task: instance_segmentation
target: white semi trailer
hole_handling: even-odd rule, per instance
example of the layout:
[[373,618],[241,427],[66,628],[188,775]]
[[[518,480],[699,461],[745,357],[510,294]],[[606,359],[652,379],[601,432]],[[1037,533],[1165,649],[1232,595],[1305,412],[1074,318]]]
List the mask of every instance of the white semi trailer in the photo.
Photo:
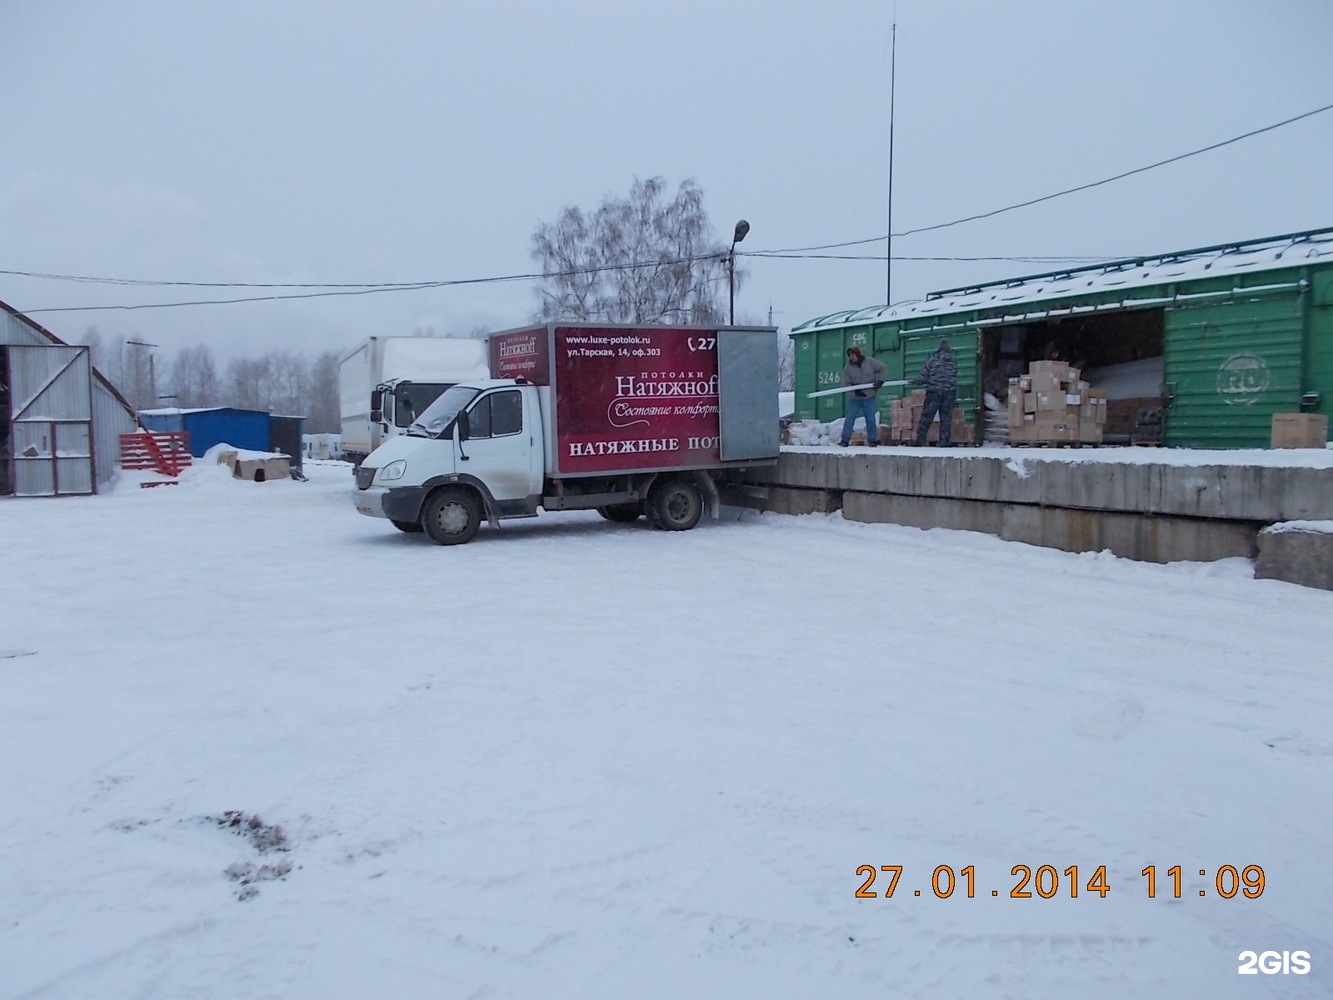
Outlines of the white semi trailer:
[[339,362],[343,457],[357,465],[383,442],[405,433],[414,420],[447,389],[460,382],[488,376],[488,362],[485,342],[473,339],[396,337],[370,337]]

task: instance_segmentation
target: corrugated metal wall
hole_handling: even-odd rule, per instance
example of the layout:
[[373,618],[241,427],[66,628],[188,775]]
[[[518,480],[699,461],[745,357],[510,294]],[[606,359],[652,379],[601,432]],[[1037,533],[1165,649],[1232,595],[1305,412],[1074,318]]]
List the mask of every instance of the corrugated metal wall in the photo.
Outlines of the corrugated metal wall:
[[1303,391],[1318,393],[1318,402],[1312,411],[1328,415],[1333,427],[1333,268],[1313,275],[1305,342],[1306,346],[1305,357],[1306,378]]
[[191,454],[199,458],[210,448],[218,444],[227,444],[236,448],[258,451],[270,451],[270,433],[269,414],[261,411],[248,411],[232,409],[218,409],[184,414],[183,427],[189,433]]
[[19,496],[78,495],[94,492],[91,428],[91,371],[87,348],[48,344],[15,344],[7,345],[10,386],[12,461],[14,493]]
[[1171,446],[1198,447],[1269,447],[1273,413],[1296,413],[1300,406],[1302,379],[1303,296],[1291,294],[1261,300],[1233,301],[1190,308],[1167,309],[1164,322],[1165,382],[1170,405],[1165,428],[1165,443]]
[[136,420],[119,398],[95,377],[92,383],[93,441],[94,466],[97,482],[104,483],[110,479],[120,461],[120,435],[134,432],[137,428]]
[[39,332],[8,312],[0,309],[0,344],[48,344],[51,342]]
[[[75,353],[81,355],[72,368],[47,388],[39,402],[42,412],[33,411],[30,416],[44,416],[72,422],[53,432],[48,424],[43,445],[41,429],[31,423],[26,429],[14,428],[14,435],[23,437],[22,451],[30,446],[54,451],[47,461],[51,486],[59,485],[59,493],[95,491],[90,478],[101,484],[111,477],[119,460],[119,434],[134,431],[136,420],[117,395],[93,374],[86,348],[62,344],[24,318],[0,308],[0,344],[11,353],[11,382],[21,381],[22,388],[16,384],[11,396],[28,395],[39,386],[38,378],[50,376]],[[31,495],[48,495],[47,476],[30,470],[20,492],[32,490]],[[20,365],[12,364],[14,356],[24,355]],[[91,473],[85,456],[92,453]]]

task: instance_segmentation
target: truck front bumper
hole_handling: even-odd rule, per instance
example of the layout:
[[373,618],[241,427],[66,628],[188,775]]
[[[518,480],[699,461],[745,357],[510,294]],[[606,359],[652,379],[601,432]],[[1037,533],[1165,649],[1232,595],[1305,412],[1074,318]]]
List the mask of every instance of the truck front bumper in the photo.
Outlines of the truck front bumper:
[[383,496],[389,491],[384,487],[370,487],[363,490],[358,489],[354,496],[355,505],[358,512],[367,516],[382,517],[387,517],[382,506]]
[[420,520],[423,505],[429,490],[423,486],[388,488],[381,486],[373,486],[365,490],[357,490],[355,502],[358,512],[370,516],[380,517],[403,522],[416,522]]

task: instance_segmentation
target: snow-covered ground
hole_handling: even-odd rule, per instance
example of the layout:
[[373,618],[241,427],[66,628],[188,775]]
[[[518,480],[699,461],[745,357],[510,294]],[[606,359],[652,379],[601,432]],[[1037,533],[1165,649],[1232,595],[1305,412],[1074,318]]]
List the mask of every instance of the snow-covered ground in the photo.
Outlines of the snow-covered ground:
[[[242,483],[219,467],[196,467],[179,487],[122,488],[97,499],[0,502],[0,997],[318,998],[1315,997],[1333,992],[1333,594],[1253,578],[1247,562],[1161,566],[1042,550],[971,534],[735,512],[683,535],[564,514],[515,523],[448,550],[353,512],[347,466],[308,464],[309,482]],[[1310,974],[1237,975],[1244,950],[1309,951]],[[1222,865],[1264,867],[1262,896],[1219,898],[1214,875]],[[1014,866],[1052,866],[1060,884],[1054,898],[1011,898]],[[861,866],[904,866],[894,897],[855,898]],[[958,874],[951,898],[935,898],[930,878],[941,864]],[[1146,865],[1156,865],[1157,898],[1146,897]],[[1086,888],[1103,864],[1110,893]],[[1182,898],[1171,898],[1173,865],[1182,865]]]

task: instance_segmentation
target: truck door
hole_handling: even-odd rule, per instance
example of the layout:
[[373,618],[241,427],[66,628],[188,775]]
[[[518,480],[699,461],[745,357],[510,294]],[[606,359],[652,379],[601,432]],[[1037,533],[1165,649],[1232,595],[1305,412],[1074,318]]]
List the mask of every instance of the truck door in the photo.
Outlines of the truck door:
[[534,483],[534,462],[539,466],[540,429],[530,414],[525,414],[523,391],[506,388],[486,393],[478,398],[467,411],[469,438],[462,447],[469,460],[460,463],[459,471],[484,481],[496,501],[521,500],[540,493],[540,473]]

